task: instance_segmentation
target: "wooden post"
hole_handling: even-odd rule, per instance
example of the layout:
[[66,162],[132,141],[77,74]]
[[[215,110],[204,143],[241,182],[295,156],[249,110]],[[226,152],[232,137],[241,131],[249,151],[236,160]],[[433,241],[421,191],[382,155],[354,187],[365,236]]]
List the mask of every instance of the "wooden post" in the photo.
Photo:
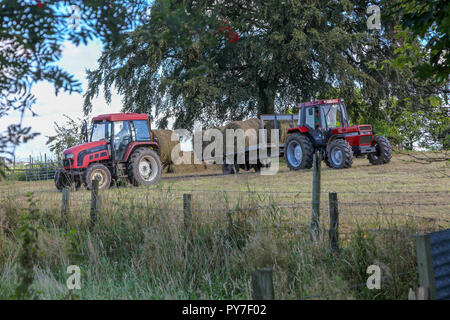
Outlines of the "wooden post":
[[252,295],[254,300],[274,300],[273,276],[273,271],[269,268],[263,268],[265,269],[254,270],[252,273]]
[[319,151],[316,151],[313,158],[313,179],[312,208],[311,231],[311,236],[316,243],[319,239],[320,214],[320,196],[321,188],[320,184],[321,180],[321,157]]
[[184,223],[186,231],[189,231],[191,227],[192,221],[192,204],[191,199],[192,201],[192,195],[190,194],[184,194],[183,197],[183,207],[184,219]]
[[329,205],[330,223],[329,236],[330,244],[330,248],[332,253],[335,254],[339,252],[339,232],[338,234],[339,217],[338,206],[337,193],[329,193]]
[[16,160],[16,158],[14,154],[13,161],[13,174],[15,174]]
[[91,224],[91,228],[95,226],[97,219],[97,213],[99,212],[100,208],[100,198],[98,192],[99,183],[97,179],[93,179],[92,182],[91,202],[90,219]]
[[64,228],[66,226],[67,222],[67,217],[69,210],[69,190],[66,186],[62,191],[62,199],[61,218],[61,224]]
[[430,235],[416,235],[416,252],[417,262],[419,277],[419,285],[424,288],[420,289],[423,290],[428,291],[421,294],[424,298],[428,296],[433,300],[435,299],[436,290],[431,249]]

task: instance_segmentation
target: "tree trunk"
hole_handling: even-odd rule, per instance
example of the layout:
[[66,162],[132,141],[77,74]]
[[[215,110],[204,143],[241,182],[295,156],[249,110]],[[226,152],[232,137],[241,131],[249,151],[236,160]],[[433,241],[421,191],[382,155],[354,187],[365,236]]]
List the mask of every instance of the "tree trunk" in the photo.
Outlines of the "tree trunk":
[[263,80],[259,82],[259,88],[258,111],[258,116],[262,115],[263,114],[271,114],[275,113],[274,106],[275,95],[275,91],[276,91],[273,85],[264,80]]

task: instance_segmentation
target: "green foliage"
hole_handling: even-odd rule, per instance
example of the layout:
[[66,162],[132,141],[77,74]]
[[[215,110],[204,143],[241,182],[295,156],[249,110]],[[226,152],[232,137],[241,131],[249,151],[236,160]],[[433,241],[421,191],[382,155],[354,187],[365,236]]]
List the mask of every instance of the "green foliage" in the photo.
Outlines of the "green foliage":
[[[228,120],[236,120],[255,115],[287,109],[301,100],[308,100],[327,92],[337,83],[339,87],[353,88],[355,81],[361,82],[366,76],[353,56],[360,56],[363,48],[369,44],[367,35],[364,3],[355,6],[349,1],[326,1],[315,5],[301,1],[259,1],[247,2],[186,1],[184,6],[177,0],[162,0],[153,2],[150,21],[128,34],[127,40],[119,46],[105,48],[97,70],[88,72],[89,88],[85,95],[84,111],[88,113],[92,109],[91,101],[98,94],[100,86],[104,85],[105,96],[109,97],[113,88],[124,95],[123,106],[124,111],[145,112],[149,114],[156,110],[160,128],[166,125],[169,117],[175,117],[175,127],[192,127],[193,121],[198,120],[208,126]],[[221,30],[228,26],[239,34],[239,40],[231,43]]]
[[58,160],[62,160],[63,151],[73,146],[78,145],[83,143],[83,126],[85,125],[88,133],[91,131],[90,122],[89,116],[85,117],[85,119],[79,119],[76,121],[72,119],[66,115],[64,115],[67,121],[63,124],[59,124],[56,122],[54,122],[54,127],[57,135],[47,137],[48,139],[46,144],[49,145],[49,150],[55,154]]
[[[159,127],[166,127],[169,118],[175,118],[175,127],[191,128],[194,120],[199,120],[207,127],[229,120],[239,120],[264,113],[287,112],[298,102],[322,98],[345,98],[351,123],[367,123],[375,125],[375,129],[395,139],[396,144],[434,146],[441,143],[433,129],[445,124],[442,115],[446,111],[445,86],[432,80],[424,82],[414,78],[414,68],[424,61],[422,57],[403,65],[396,60],[404,50],[413,53],[423,51],[423,45],[416,39],[410,40],[397,24],[400,17],[398,12],[382,23],[381,31],[367,31],[366,7],[374,2],[324,1],[313,5],[303,1],[254,1],[250,3],[206,1],[192,1],[161,0],[153,2],[150,20],[127,35],[126,43],[105,48],[99,62],[99,68],[88,72],[89,87],[85,95],[84,112],[92,110],[91,100],[97,96],[102,85],[107,99],[114,89],[123,96],[123,111],[156,113]],[[233,43],[220,31],[227,26],[239,34],[239,40]],[[398,0],[377,2],[383,13],[396,5]]]
[[[406,66],[418,58],[424,60],[414,66],[415,75],[423,80],[433,79],[437,82],[443,84],[448,83],[450,71],[450,54],[448,48],[450,48],[450,2],[446,1],[420,0],[401,0],[390,10],[396,14],[400,13],[402,17],[401,22],[403,29],[411,31],[405,46],[399,51],[400,55],[396,59],[396,63],[401,66]],[[411,48],[408,42],[418,36],[425,45],[421,50],[410,51]]]
[[19,220],[19,228],[17,231],[19,235],[19,239],[22,240],[22,246],[19,258],[20,269],[19,274],[20,283],[16,289],[13,299],[37,299],[36,293],[31,287],[33,283],[34,275],[34,267],[38,258],[38,247],[37,243],[38,235],[38,230],[36,224],[39,212],[36,201],[33,198],[33,194],[29,193],[27,196],[29,205],[28,212],[25,212]]

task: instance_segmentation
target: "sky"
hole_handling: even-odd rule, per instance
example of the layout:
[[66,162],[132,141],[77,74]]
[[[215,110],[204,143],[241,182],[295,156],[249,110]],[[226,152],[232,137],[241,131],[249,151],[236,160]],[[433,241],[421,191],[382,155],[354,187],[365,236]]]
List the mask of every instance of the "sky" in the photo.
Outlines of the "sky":
[[[36,97],[36,102],[32,109],[38,116],[32,117],[30,112],[26,113],[24,117],[23,126],[31,126],[33,132],[38,132],[41,134],[32,140],[16,148],[16,161],[28,159],[30,154],[34,159],[47,153],[47,158],[55,158],[49,150],[46,144],[47,136],[55,135],[54,122],[60,124],[65,122],[64,114],[73,119],[82,118],[83,93],[74,93],[70,94],[61,90],[56,97],[53,85],[47,82],[39,82],[33,86],[32,92]],[[76,79],[82,83],[83,92],[87,89],[86,69],[95,69],[97,66],[97,61],[101,54],[102,43],[96,39],[87,45],[82,45],[76,46],[69,42],[65,42],[62,57],[56,64],[61,67],[66,71],[74,75]],[[107,105],[101,91],[98,98],[93,101],[93,106],[92,115],[107,113],[115,113],[121,111],[121,98],[117,94],[113,94],[111,104]],[[20,122],[20,114],[11,112],[6,118],[3,118],[0,124],[0,131],[4,131],[8,125]]]

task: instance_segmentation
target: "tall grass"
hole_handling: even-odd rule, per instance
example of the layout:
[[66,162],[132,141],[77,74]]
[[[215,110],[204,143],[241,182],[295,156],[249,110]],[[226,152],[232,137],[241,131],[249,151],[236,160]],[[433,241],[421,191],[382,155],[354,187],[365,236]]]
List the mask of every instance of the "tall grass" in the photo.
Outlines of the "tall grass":
[[[194,204],[192,228],[185,228],[178,195],[169,191],[159,192],[141,199],[133,198],[126,189],[118,189],[114,198],[104,199],[94,228],[89,228],[89,211],[84,207],[73,203],[66,227],[61,227],[58,206],[33,209],[34,218],[29,227],[36,231],[35,243],[38,254],[32,257],[33,266],[24,268],[22,261],[24,250],[22,211],[29,207],[38,208],[16,197],[5,197],[0,204],[0,298],[12,298],[27,272],[33,281],[30,288],[41,299],[64,299],[76,297],[83,299],[251,299],[250,276],[252,270],[267,266],[274,269],[275,293],[277,299],[405,299],[409,288],[417,284],[413,235],[420,230],[433,227],[431,223],[419,224],[413,219],[400,222],[393,217],[377,217],[353,222],[341,237],[341,251],[339,255],[331,255],[327,241],[325,220],[322,226],[322,241],[316,243],[311,240],[305,208],[287,209],[277,205],[276,201],[257,193],[252,193],[237,202],[222,194],[220,205],[215,198],[209,203]],[[75,296],[66,289],[66,267],[77,264],[81,269],[81,289]],[[383,274],[381,290],[368,290],[364,284],[368,277],[365,270],[372,264],[380,265]],[[262,209],[255,208],[262,200],[269,204]]]

